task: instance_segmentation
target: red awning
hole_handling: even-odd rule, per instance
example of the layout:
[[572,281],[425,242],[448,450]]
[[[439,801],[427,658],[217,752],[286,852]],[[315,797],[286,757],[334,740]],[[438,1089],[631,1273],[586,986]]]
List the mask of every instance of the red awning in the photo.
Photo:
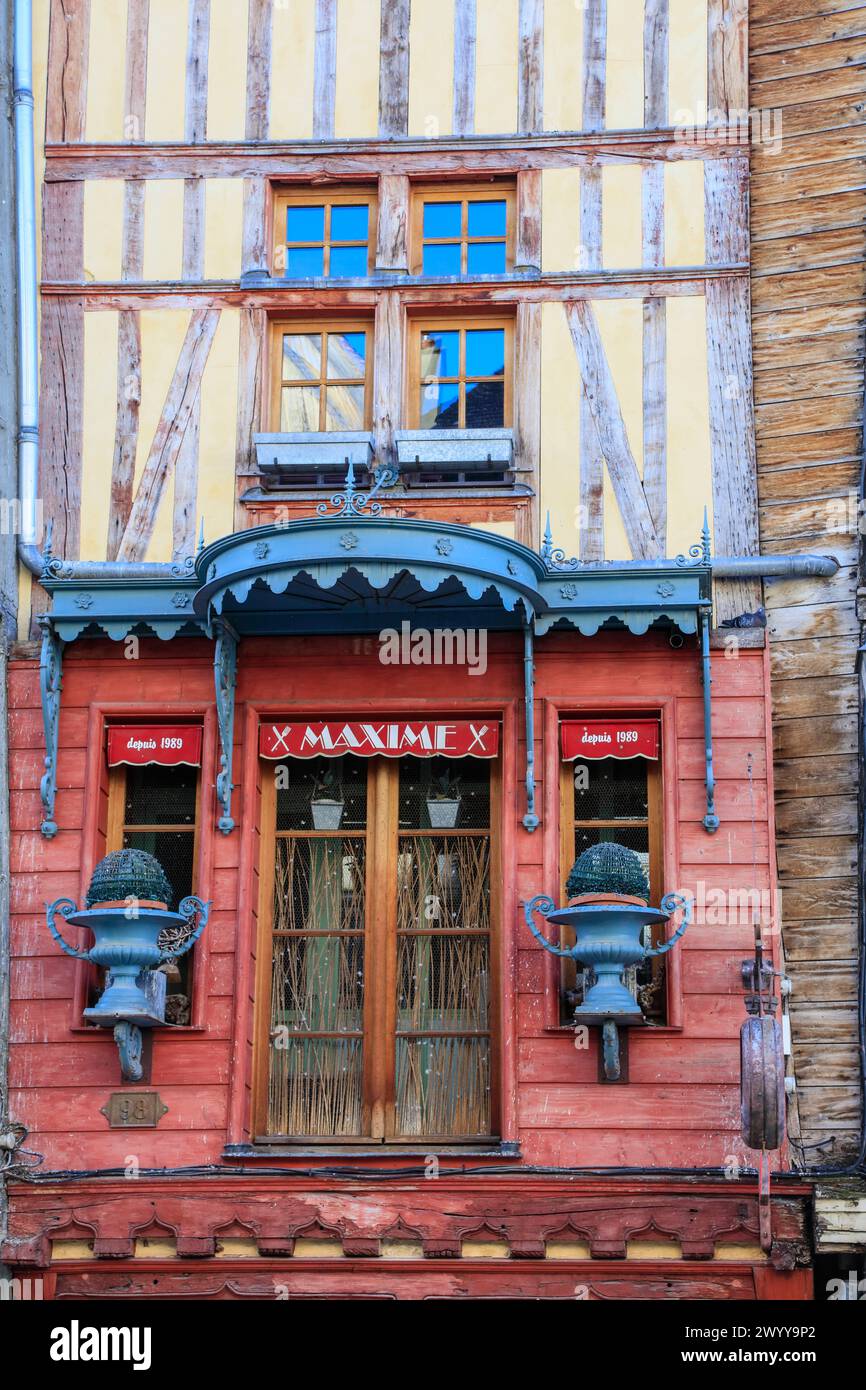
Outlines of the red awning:
[[579,758],[596,760],[610,757],[625,760],[641,757],[657,760],[659,756],[659,727],[656,721],[650,719],[616,720],[563,721],[561,725],[562,757],[564,761],[573,761]]
[[138,766],[153,764],[168,766],[185,765],[197,766],[201,763],[202,729],[201,725],[114,725],[108,729],[108,766],[123,764]]
[[341,721],[324,723],[284,722],[262,725],[260,731],[260,755],[267,759],[334,757],[350,754],[361,757],[381,756],[395,758],[403,756],[460,758],[468,756],[491,759],[498,754],[499,724],[481,719],[473,721],[392,721],[373,719],[368,721]]

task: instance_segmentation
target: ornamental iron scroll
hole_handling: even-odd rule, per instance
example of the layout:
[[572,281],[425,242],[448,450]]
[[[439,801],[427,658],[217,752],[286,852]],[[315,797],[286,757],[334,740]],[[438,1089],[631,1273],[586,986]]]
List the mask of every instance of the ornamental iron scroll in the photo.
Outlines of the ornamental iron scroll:
[[216,778],[216,793],[222,812],[218,824],[219,830],[226,835],[232,832],[235,824],[231,812],[235,697],[237,665],[237,637],[225,620],[215,618],[213,625],[216,636],[214,664],[215,693],[220,744],[220,768]]
[[399,475],[396,469],[389,466],[380,466],[373,472],[374,484],[369,493],[357,492],[355,484],[354,466],[351,457],[345,460],[347,467],[345,487],[343,492],[333,495],[329,502],[323,502],[317,505],[316,510],[317,515],[323,517],[348,517],[362,515],[366,513],[372,516],[380,516],[382,509],[381,504],[372,500],[383,488],[392,486],[398,481]]
[[42,640],[40,660],[40,687],[46,752],[44,760],[45,770],[40,782],[40,793],[44,816],[40,829],[43,836],[49,840],[56,835],[58,829],[55,818],[60,703],[62,686],[62,661],[63,643],[57,635],[48,619],[44,618],[40,620],[42,628]]

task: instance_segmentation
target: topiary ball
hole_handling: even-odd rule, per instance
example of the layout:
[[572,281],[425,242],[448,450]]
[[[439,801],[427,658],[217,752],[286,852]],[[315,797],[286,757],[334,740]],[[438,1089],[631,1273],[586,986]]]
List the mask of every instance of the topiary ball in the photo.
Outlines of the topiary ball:
[[141,900],[169,903],[173,900],[173,890],[159,861],[153,856],[141,850],[129,848],[107,854],[95,867],[85,901],[88,908],[98,903],[121,901],[131,897]]
[[576,860],[570,872],[567,882],[567,892],[569,899],[586,894],[614,894],[636,897],[647,903],[649,896],[649,883],[644,867],[637,853],[621,845],[609,842],[602,842],[588,848]]

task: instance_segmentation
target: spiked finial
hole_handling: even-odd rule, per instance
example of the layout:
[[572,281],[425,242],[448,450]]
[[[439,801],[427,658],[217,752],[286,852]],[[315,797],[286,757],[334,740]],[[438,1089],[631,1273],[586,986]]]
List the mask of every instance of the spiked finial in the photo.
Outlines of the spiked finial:
[[711,551],[711,539],[708,518],[708,510],[705,505],[703,517],[703,525],[701,533],[701,542],[703,563],[709,566],[712,558]]
[[546,523],[543,541],[541,549],[541,558],[548,563],[553,551],[553,541],[549,508],[546,515]]

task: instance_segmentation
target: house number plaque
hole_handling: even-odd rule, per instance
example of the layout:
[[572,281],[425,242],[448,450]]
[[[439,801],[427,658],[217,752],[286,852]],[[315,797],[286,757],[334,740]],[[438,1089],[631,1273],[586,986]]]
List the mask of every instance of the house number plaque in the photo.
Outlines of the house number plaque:
[[158,1092],[151,1091],[111,1093],[107,1105],[101,1107],[101,1112],[107,1117],[110,1128],[156,1127],[168,1108],[162,1102]]

